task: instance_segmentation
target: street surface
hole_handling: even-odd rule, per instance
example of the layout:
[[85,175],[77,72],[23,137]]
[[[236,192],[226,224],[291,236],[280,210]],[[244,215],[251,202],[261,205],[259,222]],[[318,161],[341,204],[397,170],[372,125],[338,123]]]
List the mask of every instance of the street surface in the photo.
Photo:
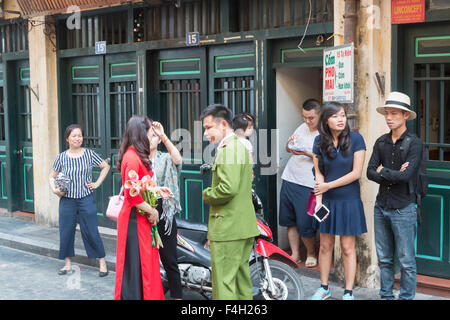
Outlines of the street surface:
[[[108,276],[101,279],[98,275],[98,268],[74,263],[72,264],[74,272],[70,275],[59,276],[57,272],[64,265],[63,261],[54,258],[27,252],[3,246],[0,246],[0,300],[113,300],[114,293],[115,272],[110,271]],[[355,288],[354,294],[357,299],[366,300],[378,300],[378,289]],[[306,300],[310,298],[319,284],[319,279],[305,276],[301,276],[305,291]],[[330,282],[332,293],[330,300],[340,300],[343,293],[343,288],[337,284]],[[204,300],[204,297],[197,293],[184,290],[183,294],[185,300]],[[446,300],[445,298],[417,293],[416,300]],[[168,293],[165,299],[171,299]]]
[[[72,263],[74,274],[61,276],[57,274],[58,270],[64,265],[64,261],[53,258],[26,252],[2,246],[0,246],[0,300],[112,300],[114,297],[114,292],[115,272],[110,271],[108,276],[101,278],[98,275],[98,268]],[[184,294],[185,299],[194,300],[202,300],[204,299],[200,294],[185,291]],[[171,299],[168,295],[166,299]]]

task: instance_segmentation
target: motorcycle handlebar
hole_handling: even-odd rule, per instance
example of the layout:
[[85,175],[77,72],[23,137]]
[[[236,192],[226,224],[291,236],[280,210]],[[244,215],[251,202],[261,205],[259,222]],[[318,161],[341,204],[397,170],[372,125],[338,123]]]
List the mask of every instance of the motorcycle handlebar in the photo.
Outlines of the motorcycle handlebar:
[[211,170],[212,169],[212,165],[210,164],[204,164],[200,166],[200,173],[203,174]]

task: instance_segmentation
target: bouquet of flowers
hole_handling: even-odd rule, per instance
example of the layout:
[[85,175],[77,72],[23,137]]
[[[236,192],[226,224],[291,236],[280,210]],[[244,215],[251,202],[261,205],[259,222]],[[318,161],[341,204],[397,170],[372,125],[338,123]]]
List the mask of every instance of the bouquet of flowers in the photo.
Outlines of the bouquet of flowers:
[[[156,183],[153,181],[149,175],[144,176],[140,181],[138,174],[134,170],[130,170],[128,176],[130,179],[125,181],[124,187],[129,193],[132,198],[138,195],[141,195],[145,202],[149,204],[154,208],[158,207],[157,206],[157,202],[158,196],[160,189],[156,187]],[[162,242],[157,229],[156,225],[151,226],[152,246],[156,245],[158,249],[163,246]],[[138,208],[138,212],[143,215],[148,214],[144,211]]]

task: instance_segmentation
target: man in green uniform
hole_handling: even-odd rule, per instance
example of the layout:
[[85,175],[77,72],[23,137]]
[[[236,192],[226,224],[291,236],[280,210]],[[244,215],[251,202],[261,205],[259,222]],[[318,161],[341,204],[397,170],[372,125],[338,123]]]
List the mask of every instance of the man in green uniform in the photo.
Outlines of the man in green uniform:
[[205,135],[211,144],[218,144],[216,155],[212,170],[212,185],[203,191],[203,200],[210,205],[210,209],[208,229],[208,238],[210,245],[212,276],[213,298],[219,300],[252,300],[252,284],[250,278],[249,261],[254,237],[259,234],[251,195],[252,165],[249,152],[239,140],[232,130],[232,114],[230,110],[222,105],[215,104],[207,107],[202,113],[201,117],[205,131]]

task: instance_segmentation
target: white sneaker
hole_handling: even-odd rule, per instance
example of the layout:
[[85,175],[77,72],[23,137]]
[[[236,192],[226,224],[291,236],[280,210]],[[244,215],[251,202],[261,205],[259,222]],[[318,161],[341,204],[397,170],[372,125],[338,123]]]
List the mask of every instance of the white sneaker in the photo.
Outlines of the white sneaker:
[[342,300],[355,300],[354,296],[348,293],[346,293],[342,298]]

